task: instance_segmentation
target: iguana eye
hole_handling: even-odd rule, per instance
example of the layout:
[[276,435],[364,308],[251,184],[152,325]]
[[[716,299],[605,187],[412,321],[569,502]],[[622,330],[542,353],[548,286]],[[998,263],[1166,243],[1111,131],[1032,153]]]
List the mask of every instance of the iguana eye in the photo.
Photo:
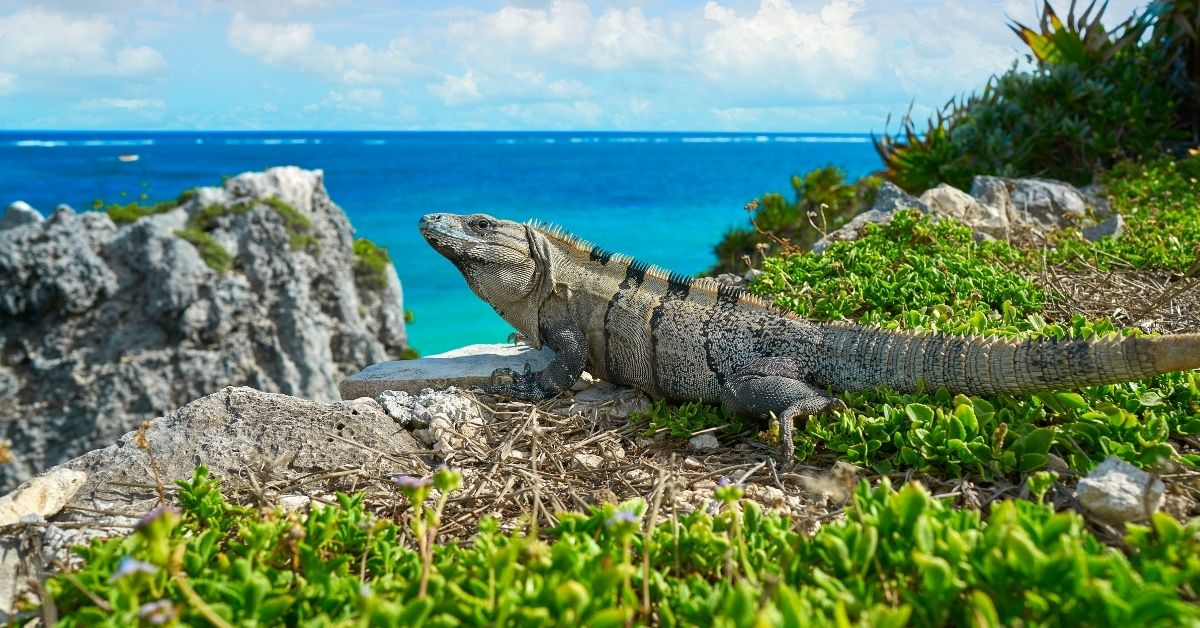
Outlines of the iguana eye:
[[477,229],[484,230],[492,229],[493,225],[489,219],[480,219],[476,220],[475,225]]

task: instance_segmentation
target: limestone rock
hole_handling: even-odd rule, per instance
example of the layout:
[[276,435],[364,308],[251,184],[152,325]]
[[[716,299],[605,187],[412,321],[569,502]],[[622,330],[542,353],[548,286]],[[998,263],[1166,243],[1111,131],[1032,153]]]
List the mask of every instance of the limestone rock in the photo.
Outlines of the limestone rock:
[[1123,216],[1119,214],[1114,214],[1106,219],[1095,225],[1082,229],[1082,234],[1085,239],[1094,242],[1099,240],[1104,237],[1119,238],[1125,233],[1125,222]]
[[1027,230],[1042,234],[1070,224],[1076,224],[1085,217],[1088,203],[1084,195],[1072,186],[1059,181],[1035,178],[1013,179],[985,176],[978,176],[973,179],[971,194],[982,204],[993,208],[1007,217],[1010,230]]
[[1155,479],[1145,472],[1114,456],[1110,456],[1097,466],[1087,477],[1080,480],[1076,488],[1077,498],[1087,511],[1101,521],[1113,525],[1142,520],[1157,510],[1163,502],[1165,487],[1161,480]]
[[994,205],[980,203],[975,197],[944,183],[923,193],[920,198],[928,206],[930,215],[949,217],[970,227],[976,232],[995,238],[1004,238],[1009,228],[1008,217],[1003,210]]
[[534,372],[546,368],[553,356],[553,351],[548,348],[536,350],[527,345],[497,344],[475,344],[444,353],[412,360],[397,360],[374,364],[343,380],[339,387],[342,398],[375,397],[388,390],[403,391],[415,395],[427,388],[439,390],[452,386],[464,389],[479,388],[489,385],[492,372],[498,368],[509,368],[522,373],[527,363]]
[[812,246],[812,252],[821,253],[831,244],[838,241],[852,241],[857,239],[866,225],[871,223],[884,225],[890,224],[896,210],[916,209],[924,213],[930,211],[925,201],[912,196],[891,182],[884,182],[876,194],[872,208],[855,216],[843,226],[815,242]]
[[44,220],[43,216],[36,210],[27,203],[23,201],[15,201],[7,207],[4,214],[0,219],[0,230],[5,230],[29,224],[34,224]]
[[852,241],[857,239],[866,225],[871,223],[884,225],[890,224],[894,216],[893,212],[872,209],[858,214],[843,226],[815,242],[812,247],[812,252],[821,253],[834,242],[841,241]]
[[[139,448],[137,432],[126,433],[112,446],[95,450],[48,471],[29,484],[34,487],[54,479],[62,488],[54,502],[69,500],[84,509],[69,509],[51,518],[48,524],[0,531],[0,616],[12,610],[12,603],[28,586],[29,577],[46,573],[55,564],[67,563],[71,547],[101,536],[129,534],[131,524],[157,506],[157,480],[171,488],[176,480],[191,479],[195,466],[203,464],[233,490],[261,490],[265,498],[296,509],[304,507],[313,495],[327,496],[327,492],[354,490],[357,481],[354,475],[330,479],[317,484],[297,482],[319,472],[359,467],[374,475],[428,475],[429,466],[409,453],[420,448],[408,432],[399,428],[374,400],[362,399],[346,402],[322,403],[235,386],[194,401],[150,422],[144,433],[147,448]],[[151,454],[158,478],[151,468]],[[386,459],[375,452],[391,454]]]
[[[318,400],[338,400],[337,380],[368,365],[400,355],[407,345],[401,289],[390,265],[379,283],[356,276],[352,227],[324,190],[322,172],[288,167],[239,175],[219,187],[202,187],[178,208],[127,224],[115,225],[106,214],[60,208],[47,220],[0,231],[0,346],[7,348],[0,370],[0,416],[7,417],[0,437],[12,440],[16,462],[0,467],[0,490],[8,489],[44,468],[107,444],[142,422],[229,385],[242,384]],[[231,255],[231,268],[224,274],[209,267],[195,246],[174,233],[203,210],[208,218],[202,228]]]
[[62,467],[58,467],[29,480],[12,492],[0,498],[0,527],[42,520],[59,512],[65,504],[71,500],[87,478],[85,473]]
[[924,213],[928,212],[927,204],[923,200],[911,195],[890,181],[885,181],[880,187],[871,208],[873,210],[889,213],[899,210],[910,209],[917,209]]
[[718,449],[720,445],[716,436],[710,432],[706,432],[692,437],[688,440],[688,448],[701,451]]
[[651,405],[649,398],[641,391],[626,386],[617,386],[605,381],[598,381],[596,384],[574,395],[574,402],[570,408],[570,412],[589,413],[598,413],[602,408],[605,415],[612,418],[626,418],[632,413],[639,413],[648,411]]

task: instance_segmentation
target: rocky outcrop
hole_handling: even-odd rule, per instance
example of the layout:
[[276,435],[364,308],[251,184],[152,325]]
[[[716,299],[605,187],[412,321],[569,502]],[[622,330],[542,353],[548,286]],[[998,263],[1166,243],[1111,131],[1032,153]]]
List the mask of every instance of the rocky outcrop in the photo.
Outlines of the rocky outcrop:
[[0,619],[8,619],[14,601],[30,594],[29,583],[73,560],[70,548],[97,538],[129,534],[132,525],[158,505],[160,482],[173,504],[175,481],[191,479],[196,465],[206,465],[211,477],[222,478],[225,491],[253,493],[260,504],[301,505],[317,499],[332,503],[334,491],[359,491],[367,479],[429,474],[430,466],[411,452],[423,449],[408,431],[399,428],[374,399],[323,403],[233,386],[194,401],[148,423],[144,430],[129,432],[105,448],[92,451],[41,474],[15,492],[0,499],[0,519],[9,526],[0,530]]
[[[1007,239],[1025,237],[1042,237],[1054,230],[1069,226],[1083,226],[1082,235],[1091,241],[1104,237],[1119,237],[1123,232],[1123,224],[1119,215],[1112,215],[1101,189],[1080,190],[1059,181],[1035,178],[1015,179],[987,176],[975,176],[970,194],[946,184],[927,190],[919,197],[913,197],[891,183],[883,183],[872,208],[854,217],[845,225],[815,243],[811,250],[821,252],[833,242],[858,239],[866,224],[889,224],[896,209],[916,209],[933,217],[948,217],[971,227],[979,239]],[[1101,220],[1098,224],[1087,224],[1094,219]]]
[[337,381],[367,365],[399,356],[407,346],[400,283],[391,265],[369,277],[356,270],[353,231],[343,211],[327,196],[320,171],[279,168],[232,177],[223,187],[198,188],[175,208],[118,226],[105,213],[77,213],[62,207],[44,221],[28,220],[0,230],[0,413],[4,420],[2,436],[11,440],[15,461],[0,467],[0,489],[9,489],[41,469],[110,443],[142,422],[230,385],[244,385],[316,400],[338,400]]

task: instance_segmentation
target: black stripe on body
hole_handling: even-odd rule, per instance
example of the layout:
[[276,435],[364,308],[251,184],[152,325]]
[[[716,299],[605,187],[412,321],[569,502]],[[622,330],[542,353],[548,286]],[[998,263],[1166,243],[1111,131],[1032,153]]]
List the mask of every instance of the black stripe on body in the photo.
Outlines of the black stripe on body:
[[610,261],[614,254],[598,246],[593,246],[589,253],[589,257],[590,261],[597,262],[602,266],[605,266]]
[[[660,369],[664,368],[664,363],[659,354],[659,330],[662,323],[665,308],[668,303],[675,301],[683,301],[688,297],[694,278],[673,272],[669,275],[666,293],[659,301],[652,311],[649,322],[651,351],[651,387],[658,396],[665,396],[666,392],[660,385]],[[665,341],[670,342],[671,338]]]
[[611,377],[617,377],[619,366],[612,350],[613,322],[612,318],[615,306],[623,299],[628,298],[639,288],[645,279],[645,275],[650,265],[634,261],[628,265],[625,279],[621,283],[617,291],[609,300],[604,314],[604,353],[606,373]]
[[744,292],[739,288],[726,285],[720,285],[717,289],[717,304],[723,308],[732,308],[738,304]]
[[668,281],[666,297],[682,300],[687,298],[695,279],[692,277],[673,272],[668,275]]

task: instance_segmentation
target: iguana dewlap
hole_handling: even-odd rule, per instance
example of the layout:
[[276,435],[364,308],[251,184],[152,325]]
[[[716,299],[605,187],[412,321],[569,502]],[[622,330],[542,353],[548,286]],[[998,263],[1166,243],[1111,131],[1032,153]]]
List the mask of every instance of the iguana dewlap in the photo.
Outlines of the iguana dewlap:
[[884,386],[912,392],[922,380],[926,388],[969,394],[1022,394],[1136,380],[1171,371],[1200,368],[1200,333],[1150,338],[1135,337],[1069,341],[1011,341],[1003,339],[888,331],[843,324],[817,324],[780,310],[760,298],[716,282],[674,274],[608,252],[554,228],[502,220],[485,215],[430,214],[420,220],[420,230],[428,242],[459,269],[472,289],[536,347],[547,345],[556,352],[553,361],[541,372],[498,370],[488,391],[536,401],[571,387],[583,370],[610,382],[635,387],[658,399],[720,403],[736,414],[758,418],[774,415],[780,420],[782,462],[791,462],[793,424],[800,418],[845,407],[826,390],[860,390]]

